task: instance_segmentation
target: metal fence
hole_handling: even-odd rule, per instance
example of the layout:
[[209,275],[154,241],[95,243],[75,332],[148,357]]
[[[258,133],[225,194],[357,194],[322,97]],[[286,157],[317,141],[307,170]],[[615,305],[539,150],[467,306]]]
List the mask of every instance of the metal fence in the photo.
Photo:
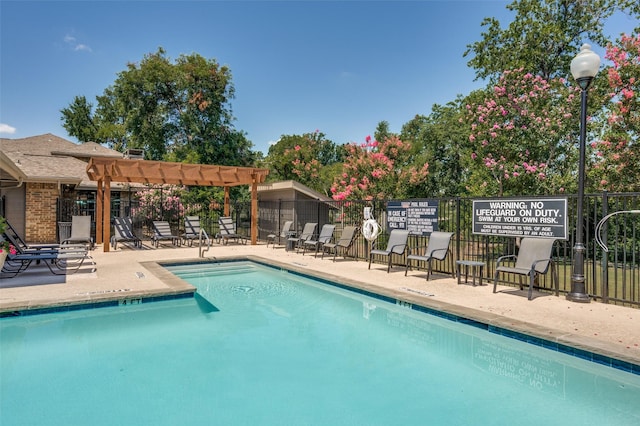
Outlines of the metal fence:
[[[640,215],[616,215],[604,226],[602,235],[609,248],[607,253],[595,243],[595,229],[600,219],[611,212],[640,209],[640,193],[602,193],[598,194],[587,194],[584,201],[584,242],[587,249],[585,257],[585,270],[586,290],[593,298],[608,303],[640,307]],[[277,233],[286,220],[293,220],[295,229],[299,231],[306,222],[317,222],[319,228],[325,223],[337,224],[336,233],[339,234],[344,226],[351,225],[361,226],[364,221],[364,207],[370,207],[377,222],[382,225],[383,231],[376,240],[376,245],[385,246],[388,233],[384,226],[386,222],[387,201],[332,201],[307,200],[295,201],[259,202],[260,222],[258,239],[265,239],[268,233]],[[519,239],[507,236],[490,236],[473,234],[472,224],[474,198],[438,198],[438,230],[453,232],[452,251],[456,260],[473,260],[485,263],[483,270],[484,278],[493,280],[497,258],[503,255],[517,254]],[[575,234],[577,195],[567,195],[568,240],[557,240],[554,246],[553,258],[558,272],[560,292],[565,294],[571,291],[571,280]],[[367,260],[370,244],[361,234],[350,254],[357,260]],[[413,247],[425,245],[429,237],[411,236],[408,244]],[[538,286],[551,289],[551,274],[539,278]],[[501,276],[501,284],[518,285],[517,276]],[[435,264],[441,272],[452,273],[448,261]],[[393,264],[404,265],[404,258],[394,257]]]
[[[602,217],[615,211],[640,209],[640,193],[605,193],[585,195],[584,206],[584,240],[587,250],[585,257],[586,292],[599,301],[629,306],[640,307],[640,215],[616,215],[604,226],[602,235],[609,248],[607,253],[595,243],[595,227]],[[300,232],[306,222],[318,222],[318,229],[326,223],[336,224],[336,235],[340,234],[344,226],[353,225],[361,227],[364,221],[364,207],[370,207],[377,222],[382,226],[383,232],[377,237],[376,244],[384,247],[389,234],[385,228],[387,201],[360,201],[281,200],[259,202],[258,240],[265,240],[268,234],[279,233],[285,221],[294,220],[294,230]],[[509,254],[517,254],[519,240],[515,237],[478,235],[473,233],[472,224],[474,198],[438,198],[438,230],[453,232],[452,249],[455,260],[472,260],[485,263],[483,270],[484,280],[493,279],[497,257]],[[212,236],[218,234],[218,219],[223,213],[203,205],[185,206],[180,212],[167,212],[160,208],[140,210],[134,200],[118,200],[112,206],[111,217],[132,216],[135,233],[141,238],[151,237],[151,220],[168,220],[174,232],[179,234],[183,231],[185,215],[200,215],[201,226]],[[577,196],[567,194],[569,239],[555,241],[553,257],[558,271],[560,293],[570,293],[576,218]],[[231,203],[231,213],[239,234],[250,236],[251,208],[249,201]],[[354,260],[367,260],[371,244],[361,234],[349,254]],[[428,237],[411,236],[408,243],[412,247],[425,245]],[[539,278],[538,286],[551,289],[550,273]],[[449,262],[436,262],[435,266],[439,271],[451,274]],[[519,285],[516,276],[501,277],[501,284]],[[392,260],[395,265],[404,265],[404,259],[396,256]],[[93,211],[84,210],[83,214],[93,215]],[[70,214],[59,214],[59,221]],[[59,204],[59,211],[67,211],[64,206]]]

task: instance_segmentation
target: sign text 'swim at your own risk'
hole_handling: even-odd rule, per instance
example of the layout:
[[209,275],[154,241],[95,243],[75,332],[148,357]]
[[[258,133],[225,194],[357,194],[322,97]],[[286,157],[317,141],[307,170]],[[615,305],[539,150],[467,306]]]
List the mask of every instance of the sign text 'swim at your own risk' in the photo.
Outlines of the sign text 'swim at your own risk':
[[473,234],[546,238],[567,239],[567,198],[554,198],[549,199],[499,200],[481,200],[473,201]]

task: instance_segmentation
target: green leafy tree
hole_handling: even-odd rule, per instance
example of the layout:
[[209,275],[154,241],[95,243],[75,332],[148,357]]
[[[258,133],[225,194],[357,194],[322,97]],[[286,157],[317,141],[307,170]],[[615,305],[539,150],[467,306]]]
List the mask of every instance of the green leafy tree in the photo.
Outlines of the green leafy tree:
[[273,172],[270,176],[270,180],[295,180],[327,195],[334,175],[331,171],[336,169],[334,165],[342,159],[342,149],[338,147],[321,132],[317,130],[314,132],[301,135],[283,135],[278,142],[270,147],[265,163]]
[[483,20],[482,26],[486,28],[481,40],[467,46],[464,56],[472,56],[468,63],[476,72],[476,78],[496,81],[505,70],[523,69],[546,80],[567,75],[568,65],[584,41],[588,40],[604,47],[609,41],[604,31],[604,26],[608,18],[616,12],[620,11],[636,18],[640,17],[640,4],[635,0],[590,0],[586,1],[566,0],[516,0],[506,7],[516,14],[513,20],[504,30],[496,18],[489,17]]
[[93,113],[93,105],[87,101],[86,97],[82,96],[76,96],[68,108],[61,110],[62,114],[63,127],[67,130],[68,133],[76,137],[82,142],[94,141],[98,140],[98,128],[94,122]]
[[467,176],[467,172],[462,163],[463,150],[465,146],[464,142],[468,136],[468,129],[461,119],[464,115],[464,110],[462,106],[462,97],[444,106],[434,105],[429,116],[417,115],[403,126],[400,137],[403,141],[409,142],[417,148],[416,159],[418,163],[429,163],[429,175],[423,183],[414,188],[416,197],[435,196],[454,196],[463,194],[465,190],[464,182]]
[[83,140],[90,138],[97,142],[106,143],[115,149],[123,151],[129,148],[142,148],[149,159],[180,161],[205,164],[238,165],[250,165],[256,160],[251,150],[252,145],[242,132],[235,131],[229,101],[233,99],[235,90],[232,84],[230,68],[196,54],[182,55],[173,63],[160,47],[156,53],[145,55],[140,64],[130,63],[125,71],[120,72],[115,82],[98,97],[95,113],[91,115],[91,105],[82,97],[76,97],[71,105],[61,111],[64,125],[71,135]]
[[387,139],[391,137],[398,136],[398,135],[392,133],[389,128],[389,123],[386,121],[383,121],[379,122],[374,133],[374,138],[378,141],[382,141]]

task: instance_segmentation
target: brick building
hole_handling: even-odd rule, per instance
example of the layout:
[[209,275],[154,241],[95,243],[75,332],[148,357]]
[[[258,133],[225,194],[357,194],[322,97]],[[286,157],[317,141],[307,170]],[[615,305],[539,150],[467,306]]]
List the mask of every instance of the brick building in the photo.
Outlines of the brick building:
[[[28,243],[50,243],[58,240],[58,222],[61,216],[60,207],[65,199],[79,209],[75,214],[93,214],[92,206],[96,191],[96,183],[89,180],[85,170],[90,157],[103,157],[122,158],[123,154],[92,142],[78,144],[52,134],[45,134],[37,136],[19,139],[0,138],[0,212]],[[129,188],[121,184],[113,184],[114,193],[129,192]]]

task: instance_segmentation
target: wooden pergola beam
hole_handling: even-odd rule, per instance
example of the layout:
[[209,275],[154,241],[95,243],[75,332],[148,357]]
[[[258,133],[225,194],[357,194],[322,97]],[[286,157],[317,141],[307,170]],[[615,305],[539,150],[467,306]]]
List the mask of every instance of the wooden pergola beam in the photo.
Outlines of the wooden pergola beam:
[[255,176],[263,183],[269,173],[268,169],[244,167],[189,164],[142,160],[102,158],[91,158],[87,168],[87,173],[90,179],[96,181],[109,175],[112,182],[139,183],[151,183],[198,186],[229,186],[252,185]]
[[255,245],[257,241],[257,185],[264,182],[269,173],[268,169],[244,167],[190,164],[143,160],[121,159],[94,157],[88,162],[87,171],[90,180],[97,181],[98,186],[96,220],[102,219],[102,230],[98,224],[96,230],[97,234],[96,238],[97,242],[102,242],[105,252],[109,252],[110,234],[110,182],[154,184],[164,184],[194,186],[219,186],[224,187],[225,193],[224,207],[225,215],[229,216],[229,187],[250,184],[252,197],[251,203],[251,243]]

